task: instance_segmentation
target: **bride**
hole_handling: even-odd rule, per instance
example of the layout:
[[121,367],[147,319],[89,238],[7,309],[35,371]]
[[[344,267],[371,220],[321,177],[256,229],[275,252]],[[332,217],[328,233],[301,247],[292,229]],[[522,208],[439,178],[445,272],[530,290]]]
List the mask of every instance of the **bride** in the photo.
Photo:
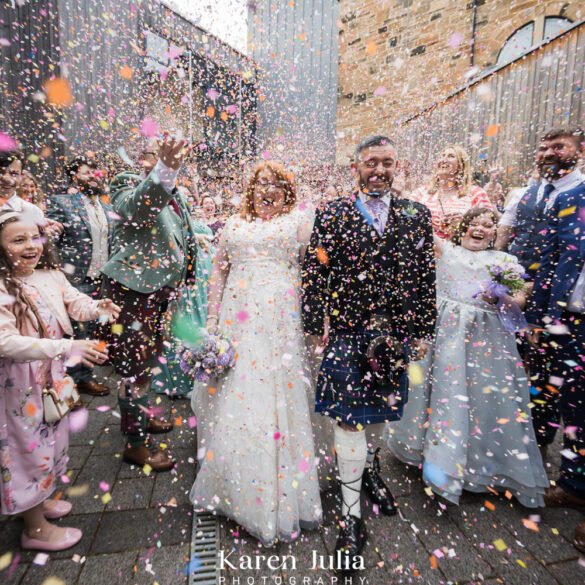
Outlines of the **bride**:
[[241,216],[230,217],[223,230],[210,280],[208,330],[221,333],[233,343],[237,356],[235,365],[224,377],[205,384],[196,383],[191,404],[197,417],[199,470],[191,492],[191,499],[196,507],[232,518],[265,545],[297,539],[301,528],[316,528],[321,522],[322,514],[307,392],[311,383],[300,316],[299,296],[301,255],[311,233],[312,215],[297,205],[294,188],[287,171],[277,162],[264,162],[255,167],[243,200]]

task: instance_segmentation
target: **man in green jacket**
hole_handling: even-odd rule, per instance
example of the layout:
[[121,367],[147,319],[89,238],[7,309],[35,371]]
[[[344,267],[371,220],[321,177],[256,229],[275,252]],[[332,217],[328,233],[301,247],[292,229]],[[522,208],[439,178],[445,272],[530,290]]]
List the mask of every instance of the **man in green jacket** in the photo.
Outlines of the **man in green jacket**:
[[124,461],[141,466],[148,465],[154,472],[171,470],[175,463],[168,455],[147,440],[147,433],[169,432],[173,425],[149,415],[147,397],[153,373],[162,352],[162,327],[166,310],[177,289],[192,275],[197,251],[195,235],[187,201],[175,187],[176,179],[186,148],[186,142],[165,136],[159,143],[151,141],[141,154],[140,161],[143,171],[141,175],[125,172],[116,176],[110,186],[110,196],[114,214],[118,216],[114,230],[111,257],[102,269],[104,276],[104,293],[122,308],[117,323],[109,326],[106,336],[109,347],[110,360],[116,371],[123,378],[119,398],[122,431],[128,435],[128,444],[123,453]]

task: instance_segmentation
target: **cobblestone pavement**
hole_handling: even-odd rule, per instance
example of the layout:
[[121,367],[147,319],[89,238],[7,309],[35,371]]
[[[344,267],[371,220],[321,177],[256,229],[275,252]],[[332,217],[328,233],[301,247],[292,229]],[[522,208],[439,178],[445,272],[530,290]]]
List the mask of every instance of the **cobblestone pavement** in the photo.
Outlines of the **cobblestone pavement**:
[[[70,469],[65,482],[59,485],[58,494],[74,503],[73,514],[60,523],[81,528],[85,536],[75,548],[47,556],[19,550],[22,520],[0,516],[0,584],[5,585],[98,585],[155,585],[187,583],[193,515],[187,496],[195,476],[196,438],[188,401],[160,399],[161,412],[175,421],[177,428],[160,439],[179,462],[174,472],[146,475],[142,470],[123,463],[120,454],[123,447],[115,396],[103,398],[83,398],[90,412],[86,428],[71,435]],[[366,501],[362,501],[370,537],[365,554],[366,571],[354,574],[352,584],[431,583],[475,583],[523,585],[580,585],[585,582],[585,565],[579,564],[579,554],[571,543],[574,528],[583,518],[582,512],[566,509],[548,509],[535,516],[506,497],[465,495],[460,506],[447,506],[428,496],[416,470],[410,470],[386,454],[383,459],[383,474],[400,504],[400,515],[392,517],[377,516]],[[327,567],[336,540],[335,516],[338,504],[334,490],[324,493],[325,521],[320,531],[303,533],[298,541],[264,550],[231,521],[220,520],[220,547],[233,565],[238,565],[243,555],[291,556],[281,568],[271,571],[266,565],[254,570],[231,569],[227,563],[221,582],[236,585],[268,585],[343,584],[343,579],[327,569],[312,568],[314,554]],[[556,476],[559,445],[546,463],[552,477]]]

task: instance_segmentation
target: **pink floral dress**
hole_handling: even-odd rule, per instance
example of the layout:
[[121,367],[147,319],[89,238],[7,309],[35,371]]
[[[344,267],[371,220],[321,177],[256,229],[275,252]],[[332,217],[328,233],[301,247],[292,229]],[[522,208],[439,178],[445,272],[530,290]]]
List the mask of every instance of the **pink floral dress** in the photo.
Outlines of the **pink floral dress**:
[[[44,379],[52,381],[57,391],[65,375],[65,366],[62,359],[22,362],[4,358],[0,362],[0,470],[1,474],[0,491],[1,510],[3,514],[11,515],[23,512],[43,502],[54,492],[58,477],[65,472],[68,460],[69,426],[67,417],[54,425],[46,425],[43,421],[42,392]],[[36,306],[44,322],[51,339],[62,339],[63,331],[53,313],[48,307],[34,286],[25,282],[25,291]]]

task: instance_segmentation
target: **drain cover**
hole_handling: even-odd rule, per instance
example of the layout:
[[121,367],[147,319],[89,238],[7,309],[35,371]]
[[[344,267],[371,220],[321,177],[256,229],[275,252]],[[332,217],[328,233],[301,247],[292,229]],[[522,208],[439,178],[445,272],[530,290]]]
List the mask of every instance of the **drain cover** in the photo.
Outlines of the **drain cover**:
[[192,532],[190,558],[199,560],[197,564],[198,568],[189,575],[189,585],[216,585],[219,581],[220,570],[218,564],[218,553],[220,545],[219,540],[219,525],[217,517],[210,514],[194,512],[193,528]]

